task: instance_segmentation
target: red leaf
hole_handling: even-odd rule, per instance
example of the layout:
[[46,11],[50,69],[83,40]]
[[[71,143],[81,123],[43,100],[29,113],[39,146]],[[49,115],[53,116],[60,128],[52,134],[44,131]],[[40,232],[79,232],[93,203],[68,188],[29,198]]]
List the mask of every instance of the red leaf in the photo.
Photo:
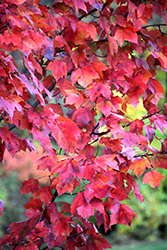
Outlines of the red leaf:
[[28,208],[24,214],[25,216],[34,220],[34,219],[38,219],[41,215],[41,212],[39,210],[35,210],[31,208],[29,208],[29,210]]
[[48,204],[51,200],[53,196],[52,194],[51,187],[49,186],[45,186],[47,187],[41,187],[40,190],[39,188],[37,193],[36,191],[35,197],[40,197],[41,201],[45,203],[46,204]]
[[137,217],[136,213],[130,208],[126,205],[125,204],[121,204],[120,209],[119,208],[118,222],[121,224],[127,225],[131,227],[131,222],[134,217]]
[[85,127],[89,124],[92,119],[92,114],[89,109],[85,108],[78,108],[73,114],[72,118],[78,125],[80,129],[81,127],[81,129]]
[[109,69],[103,62],[95,61],[97,62],[93,62],[92,65],[94,69],[95,69],[99,76],[99,77],[103,79],[103,71],[105,71]]
[[95,159],[95,163],[102,168],[102,169],[107,170],[111,168],[112,169],[119,170],[119,168],[115,160],[114,159],[115,156],[113,155],[101,155],[103,156],[99,156]]
[[109,243],[101,234],[97,233],[95,234],[93,234],[92,237],[89,237],[86,243],[86,248],[89,249],[99,250],[104,249],[112,249],[112,248]]
[[32,208],[33,210],[37,210],[42,211],[43,210],[42,207],[43,204],[42,204],[41,200],[32,198],[30,198],[30,202],[29,202],[23,207],[27,209]]
[[32,178],[27,181],[25,181],[24,180],[23,185],[20,189],[21,190],[21,194],[25,193],[29,193],[32,192],[33,194],[37,192],[39,188],[39,181],[35,179]]
[[111,56],[113,56],[116,52],[117,54],[118,49],[118,45],[115,39],[109,35],[107,37],[108,39],[110,51]]
[[51,223],[53,223],[59,218],[59,214],[56,203],[55,202],[51,202],[47,207],[47,213],[50,218]]
[[54,113],[59,114],[61,116],[63,116],[63,112],[62,108],[60,104],[50,104],[48,105],[49,109],[51,108],[52,109]]
[[106,101],[108,100],[104,101],[102,98],[97,104],[96,108],[98,109],[96,110],[102,111],[102,112],[106,117],[110,115],[112,111],[113,112],[116,112],[117,110],[115,106],[113,105],[111,101]]
[[81,131],[74,122],[73,122],[69,119],[65,117],[58,117],[57,120],[57,125],[53,128],[53,132],[52,134],[59,146],[61,148],[66,151],[71,152],[76,152],[77,148],[77,143],[80,138]]
[[146,173],[145,174],[143,178],[143,184],[149,183],[148,184],[152,187],[158,189],[158,188],[160,184],[162,179],[166,179],[165,178],[161,173],[153,171]]
[[123,146],[120,139],[112,139],[112,137],[108,138],[107,137],[103,137],[100,139],[100,143],[103,143],[108,148],[115,152],[116,151],[122,151],[122,146]]
[[38,223],[32,231],[32,234],[38,237],[44,237],[51,232],[51,229],[50,229],[44,225],[44,221],[42,221]]
[[132,123],[130,125],[130,132],[132,132],[139,135],[143,135],[143,132],[142,131],[145,124],[144,122],[138,119],[137,119]]
[[[35,71],[36,69],[38,73],[42,75],[42,69],[40,65],[35,59],[32,55],[33,54],[30,54],[29,59],[32,63],[34,67]],[[51,84],[50,83],[50,85],[51,85]]]
[[71,205],[71,212],[73,216],[76,212],[77,211],[79,215],[80,215],[86,219],[87,219],[92,215],[94,214],[94,207],[86,202],[85,198],[84,197],[83,193],[78,193],[76,197],[74,199],[72,204]]
[[75,90],[67,90],[65,91],[67,95],[67,96],[65,100],[66,104],[75,105],[76,108],[78,109],[83,103],[83,98],[82,94],[81,94]]
[[85,67],[80,68],[72,72],[71,79],[73,84],[77,82],[81,85],[81,86],[86,87],[95,79],[99,78],[99,75],[98,74],[93,67],[89,66],[85,66]]
[[[153,94],[154,93],[156,96],[161,97],[163,98],[163,94],[165,94],[162,86],[159,82],[158,80],[151,78],[150,78],[148,82],[149,87]],[[167,69],[167,66],[166,67]]]
[[151,144],[151,142],[152,142],[154,138],[155,132],[154,128],[150,125],[144,127],[146,134],[146,135],[148,138]]
[[125,28],[123,27],[118,28],[116,31],[115,35],[116,39],[120,45],[122,47],[124,40],[126,40],[130,42],[138,44],[138,37],[136,32],[137,30],[136,28],[129,24],[127,24]]
[[53,150],[52,145],[50,139],[46,136],[40,131],[36,129],[32,128],[32,129],[33,138],[36,142],[38,139],[45,153],[45,151],[48,151],[51,155],[53,152]]
[[48,65],[46,69],[51,70],[52,70],[52,73],[56,81],[60,79],[61,78],[65,77],[66,79],[67,73],[67,67],[65,63],[59,60],[55,59],[52,63],[52,60]]
[[69,234],[69,222],[72,222],[70,218],[70,217],[62,215],[61,214],[59,219],[55,221],[53,228],[53,232],[55,236],[61,235],[64,236],[68,236]]
[[39,250],[38,246],[34,243],[33,242],[29,242],[25,244],[26,245],[22,247],[25,247],[22,249],[28,248],[30,250]]

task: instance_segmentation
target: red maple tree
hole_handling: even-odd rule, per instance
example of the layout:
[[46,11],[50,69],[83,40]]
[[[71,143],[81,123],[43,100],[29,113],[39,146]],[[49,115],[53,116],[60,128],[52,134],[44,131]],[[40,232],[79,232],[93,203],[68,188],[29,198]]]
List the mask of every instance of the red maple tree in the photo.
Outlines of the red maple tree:
[[[156,170],[160,168],[167,168],[166,141],[157,138],[156,131],[166,136],[167,123],[166,119],[167,108],[165,104],[159,109],[157,105],[164,92],[162,86],[155,78],[157,69],[167,70],[167,37],[163,27],[167,25],[167,0],[156,1],[110,0],[57,0],[51,5],[41,5],[39,0],[2,0],[0,4],[0,109],[1,113],[0,122],[0,160],[3,160],[4,150],[8,150],[13,157],[17,151],[36,150],[32,140],[38,140],[45,154],[38,160],[38,169],[45,169],[49,171],[48,181],[46,185],[40,186],[38,179],[32,178],[23,182],[21,193],[32,193],[32,199],[25,205],[27,220],[13,223],[9,226],[10,233],[5,235],[0,241],[0,250],[8,243],[13,250],[28,249],[32,250],[41,249],[92,249],[97,250],[111,248],[109,244],[100,234],[89,218],[94,214],[98,226],[104,224],[105,232],[114,224],[118,223],[131,226],[131,221],[137,214],[123,202],[132,190],[138,200],[142,202],[143,198],[136,183],[134,176],[143,177],[143,183],[149,183],[152,187],[157,188],[164,177]],[[129,120],[126,115],[128,105],[138,106],[140,99],[147,113],[142,119]],[[57,208],[57,196],[68,195],[75,195],[72,204],[61,202],[61,210]],[[29,133],[29,138],[21,138],[12,130],[16,127]],[[160,150],[153,147],[152,143],[156,137],[162,145]],[[152,21],[154,16],[159,16],[163,22],[156,23]],[[3,213],[4,205],[0,200],[0,213]],[[19,64],[14,55],[20,58],[23,68]]]

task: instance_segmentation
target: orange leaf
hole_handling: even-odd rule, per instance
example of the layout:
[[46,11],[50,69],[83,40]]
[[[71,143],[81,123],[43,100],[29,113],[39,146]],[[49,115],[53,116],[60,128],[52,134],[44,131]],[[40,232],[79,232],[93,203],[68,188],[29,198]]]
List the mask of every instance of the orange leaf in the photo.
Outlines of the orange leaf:
[[158,188],[160,184],[162,179],[166,179],[165,178],[161,173],[155,171],[151,171],[151,172],[146,173],[143,178],[143,184],[149,183],[148,184],[152,187],[158,189]]
[[150,161],[149,163],[148,159],[135,159],[137,160],[133,161],[134,162],[130,165],[129,170],[133,170],[133,173],[139,178],[144,172],[146,168],[146,167],[150,168]]

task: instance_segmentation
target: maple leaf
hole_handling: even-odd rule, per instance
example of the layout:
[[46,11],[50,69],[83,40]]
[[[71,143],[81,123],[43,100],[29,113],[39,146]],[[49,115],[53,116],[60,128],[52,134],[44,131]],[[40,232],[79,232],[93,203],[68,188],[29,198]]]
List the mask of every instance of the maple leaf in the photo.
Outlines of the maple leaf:
[[115,55],[114,54],[115,52],[116,54],[118,50],[118,46],[117,43],[115,39],[109,35],[106,37],[108,38],[110,51],[111,56]]
[[82,94],[81,94],[75,90],[66,90],[67,96],[65,100],[66,104],[70,104],[70,105],[74,104],[77,109],[83,104],[83,98]]
[[166,178],[160,173],[155,171],[153,171],[145,173],[144,177],[143,178],[143,182],[144,184],[148,183],[151,187],[158,189],[159,186],[162,180],[162,179]]
[[97,250],[109,248],[109,249],[113,249],[112,248],[109,243],[103,236],[98,233],[95,234],[94,233],[92,239],[89,235],[88,241],[87,239],[86,245],[87,249],[93,249]]
[[138,44],[138,37],[136,32],[137,30],[136,28],[129,24],[127,24],[125,28],[123,27],[118,28],[115,33],[116,40],[117,40],[121,47],[122,47],[124,40],[126,40],[130,42]]
[[51,142],[49,138],[40,131],[34,128],[32,128],[33,139],[35,140],[39,140],[40,143],[45,153],[45,151],[47,151],[52,154],[53,150]]
[[73,119],[78,125],[81,129],[87,126],[92,119],[92,115],[89,109],[83,108],[78,108],[73,114],[72,119],[73,117]]
[[120,206],[118,218],[118,222],[121,224],[127,225],[131,227],[131,222],[134,217],[137,217],[136,213],[130,208],[126,205],[125,204],[121,204]]
[[89,66],[85,66],[85,67],[80,68],[72,72],[71,79],[71,80],[73,84],[77,82],[81,85],[81,86],[86,87],[95,79],[99,78],[99,74],[97,73],[93,67]]
[[57,124],[58,125],[54,126],[53,132],[52,134],[59,146],[61,148],[66,151],[71,152],[76,152],[77,148],[77,143],[80,138],[81,131],[74,122],[73,122],[69,119],[65,117],[58,117],[57,120]]
[[95,163],[102,168],[102,169],[107,170],[108,166],[109,167],[112,169],[119,170],[119,168],[115,160],[114,159],[115,156],[113,155],[102,155],[104,156],[99,156],[95,159]]
[[33,193],[37,192],[39,187],[39,181],[35,179],[32,178],[27,181],[25,181],[24,180],[23,185],[20,189],[21,190],[21,194],[26,193],[32,192]]
[[39,190],[35,193],[35,197],[40,197],[41,201],[45,203],[46,204],[48,204],[51,200],[53,195],[52,194],[51,187],[49,186],[50,187],[45,186],[47,187],[42,187],[38,189]]
[[24,214],[25,216],[34,220],[35,219],[39,219],[40,215],[41,217],[41,212],[39,210],[35,210],[31,208],[29,208],[29,210],[28,208]]
[[68,236],[69,234],[69,221],[72,222],[70,218],[70,217],[62,215],[60,215],[59,219],[56,220],[53,226],[53,232],[55,236],[61,235],[64,236]]
[[47,213],[50,218],[51,223],[53,223],[59,218],[59,214],[56,203],[54,202],[53,202],[49,204],[47,208]]
[[50,229],[44,225],[44,221],[42,221],[38,223],[35,227],[34,229],[33,227],[32,234],[33,234],[38,237],[43,237],[50,233],[51,231],[51,229]]
[[82,193],[78,193],[76,197],[75,197],[71,206],[71,212],[73,216],[76,212],[77,209],[79,215],[83,216],[86,220],[87,219],[92,215],[94,214],[94,207],[86,202],[86,201],[83,194]]
[[67,76],[67,68],[65,63],[59,60],[55,59],[54,61],[49,63],[46,69],[51,70],[52,70],[52,73],[56,81],[59,80],[59,79]]
[[130,164],[129,170],[133,170],[133,172],[138,178],[144,173],[146,168],[150,168],[151,166],[149,161],[147,160],[149,159],[136,159],[136,161],[135,159],[131,165]]
[[29,202],[23,207],[27,209],[32,208],[33,210],[37,210],[42,211],[42,204],[41,200],[32,198],[30,198],[30,202]]

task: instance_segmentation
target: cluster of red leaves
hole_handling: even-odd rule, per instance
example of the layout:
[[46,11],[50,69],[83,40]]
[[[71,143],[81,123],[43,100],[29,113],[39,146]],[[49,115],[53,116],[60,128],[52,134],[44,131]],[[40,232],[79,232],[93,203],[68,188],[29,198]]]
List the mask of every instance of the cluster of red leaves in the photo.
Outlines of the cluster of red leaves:
[[[55,247],[63,249],[93,249],[97,250],[109,248],[109,244],[99,233],[89,218],[95,214],[98,227],[103,223],[106,231],[114,224],[120,223],[131,226],[131,221],[137,215],[130,208],[123,204],[123,200],[128,199],[129,192],[133,191],[136,198],[142,203],[143,197],[140,193],[132,172],[138,177],[143,176],[143,183],[149,183],[153,188],[158,188],[163,177],[156,169],[160,168],[167,168],[166,143],[160,140],[162,146],[160,151],[150,146],[155,137],[155,131],[159,130],[162,134],[166,133],[167,123],[166,119],[167,111],[166,107],[159,110],[157,106],[159,99],[164,94],[162,86],[155,78],[157,67],[167,71],[167,37],[162,28],[167,22],[167,4],[165,0],[155,1],[105,0],[58,0],[52,5],[48,6],[40,5],[40,0],[2,0],[0,4],[0,107],[1,114],[0,141],[0,158],[2,162],[5,148],[13,156],[20,150],[36,150],[33,144],[29,138],[21,138],[12,131],[16,126],[21,130],[27,130],[32,139],[38,140],[45,153],[38,162],[38,169],[45,169],[49,170],[48,179],[48,185],[40,187],[38,179],[32,178],[23,182],[21,193],[32,193],[33,198],[25,205],[27,220],[20,222],[13,223],[9,226],[10,234],[5,235],[0,241],[0,245],[10,244],[12,250],[31,249],[51,249]],[[142,97],[143,104],[147,112],[147,116],[130,122],[125,115],[128,103],[136,107]],[[61,202],[61,211],[58,210],[56,200],[57,196],[68,194],[72,195],[78,191],[71,205],[65,202]],[[153,13],[165,19],[163,24],[147,24],[153,17]],[[19,68],[12,52],[17,54],[24,67],[24,72]],[[103,149],[100,156],[96,150],[95,142],[101,145]],[[1,201],[1,208],[0,213],[4,209]],[[161,114],[162,109],[166,115]],[[138,155],[136,149],[140,151]]]

